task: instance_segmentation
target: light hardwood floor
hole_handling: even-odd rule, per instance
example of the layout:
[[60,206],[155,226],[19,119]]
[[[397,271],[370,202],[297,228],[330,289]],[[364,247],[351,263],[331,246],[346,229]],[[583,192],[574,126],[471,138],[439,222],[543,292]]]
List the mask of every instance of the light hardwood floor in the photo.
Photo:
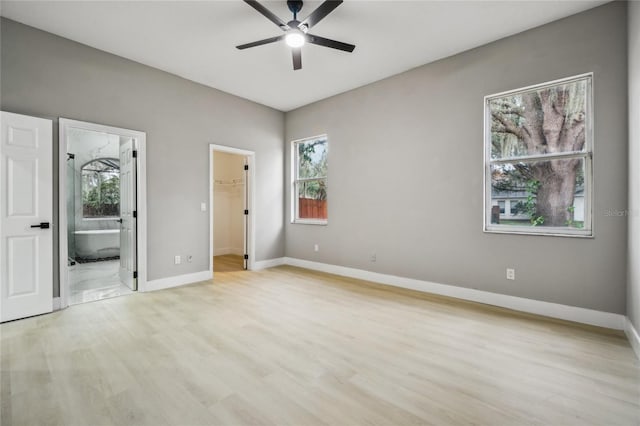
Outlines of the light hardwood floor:
[[287,267],[258,271],[216,272],[216,280],[177,288],[79,305],[51,314],[1,325],[1,425],[241,425],[250,424],[309,425],[403,425],[432,424],[529,425],[640,424],[640,366],[623,334],[574,324]]
[[238,255],[221,255],[213,257],[214,274],[218,272],[229,272],[240,271],[244,270],[243,258]]

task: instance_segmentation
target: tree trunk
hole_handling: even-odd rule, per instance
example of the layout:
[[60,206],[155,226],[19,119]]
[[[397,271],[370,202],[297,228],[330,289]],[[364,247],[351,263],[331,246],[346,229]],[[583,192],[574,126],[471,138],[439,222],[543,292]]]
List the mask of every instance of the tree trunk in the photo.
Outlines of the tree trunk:
[[564,159],[562,160],[554,160],[538,163],[533,166],[533,174],[540,183],[537,193],[536,202],[536,216],[545,219],[541,226],[565,226],[573,219],[571,209],[573,205],[576,186],[576,177],[580,161],[576,159]]
[[[524,145],[529,155],[557,154],[578,151],[582,151],[585,143],[585,91],[564,85],[523,93],[521,108],[513,108],[503,111],[492,112],[493,124],[501,131],[515,135]],[[526,177],[534,179],[539,183],[536,196],[536,211],[532,221],[542,216],[542,226],[566,226],[573,218],[572,208],[576,186],[576,179],[581,163],[581,159],[558,159],[531,163],[531,175]]]

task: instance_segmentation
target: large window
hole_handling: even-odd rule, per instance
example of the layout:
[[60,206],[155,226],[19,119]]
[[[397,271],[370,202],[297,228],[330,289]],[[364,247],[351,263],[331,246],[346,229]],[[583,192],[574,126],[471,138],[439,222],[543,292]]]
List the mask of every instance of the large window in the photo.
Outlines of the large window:
[[95,218],[118,217],[120,213],[120,193],[119,182],[120,168],[118,159],[102,158],[91,161],[82,167],[82,192],[83,218]]
[[[485,231],[496,232],[581,236],[592,236],[591,212],[592,115],[592,74],[578,76],[486,97],[485,102]],[[505,214],[505,204],[504,200],[510,200],[510,216]]]
[[296,223],[327,224],[327,137],[322,136],[300,140],[292,142],[293,177],[292,200],[292,220]]

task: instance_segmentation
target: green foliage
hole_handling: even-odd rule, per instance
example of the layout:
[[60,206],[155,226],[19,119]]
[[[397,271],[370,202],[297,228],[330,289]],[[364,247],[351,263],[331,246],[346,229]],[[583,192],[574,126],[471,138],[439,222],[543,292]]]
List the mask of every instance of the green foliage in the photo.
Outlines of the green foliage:
[[322,177],[326,177],[327,171],[327,144],[325,139],[299,143],[298,146],[299,170],[298,178]]
[[570,205],[567,209],[570,215],[569,220],[566,221],[566,225],[570,227],[579,228],[583,228],[584,226],[584,222],[582,221],[575,221],[574,219],[575,207]]
[[107,180],[98,179],[94,184],[84,185],[82,195],[83,215],[86,217],[101,217],[118,216],[120,213],[120,178],[117,176],[110,176]]
[[308,198],[320,200],[326,199],[327,195],[326,181],[327,171],[327,143],[326,139],[319,139],[306,142],[297,143],[298,151],[298,179],[314,179],[312,180],[306,180],[300,183],[299,188],[299,196],[303,198]]
[[103,182],[100,187],[101,199],[102,204],[111,205],[119,205],[120,199],[120,185],[119,178],[117,176]]
[[526,185],[527,195],[527,199],[523,202],[519,202],[518,208],[520,208],[529,216],[532,226],[536,226],[540,225],[544,223],[544,217],[536,214],[537,209],[536,196],[541,184],[538,180],[529,180]]

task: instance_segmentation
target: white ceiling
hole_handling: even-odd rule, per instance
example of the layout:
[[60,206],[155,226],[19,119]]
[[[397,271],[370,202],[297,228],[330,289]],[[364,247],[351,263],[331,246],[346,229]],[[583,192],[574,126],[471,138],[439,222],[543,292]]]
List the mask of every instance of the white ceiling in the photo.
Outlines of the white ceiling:
[[[608,1],[518,1],[379,1],[347,0],[310,31],[317,35],[357,45],[352,54],[312,45],[303,46],[303,70],[293,71],[290,49],[282,42],[239,51],[236,45],[282,34],[280,29],[242,1],[2,1],[0,12],[3,16],[85,44],[183,77],[283,111],[287,111],[504,37],[603,4]],[[286,22],[292,18],[285,1],[262,1],[266,6]],[[306,1],[299,17],[305,18],[321,1]]]

